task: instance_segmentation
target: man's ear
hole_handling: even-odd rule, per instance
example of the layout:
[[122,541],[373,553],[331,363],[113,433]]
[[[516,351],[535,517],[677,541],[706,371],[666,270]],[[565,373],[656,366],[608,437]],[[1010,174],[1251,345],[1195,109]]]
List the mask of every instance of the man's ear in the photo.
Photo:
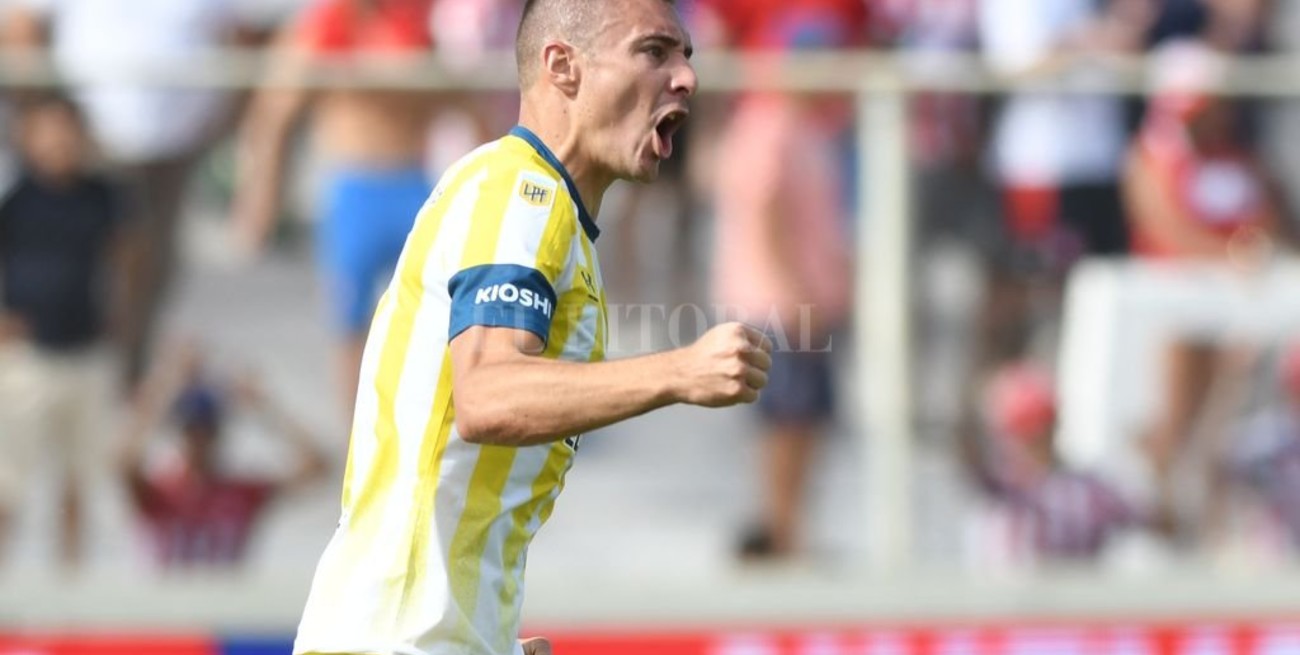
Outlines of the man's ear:
[[551,42],[544,47],[542,52],[543,64],[543,75],[547,76],[553,85],[568,95],[572,96],[577,94],[580,77],[580,66],[575,48],[570,44],[563,42]]

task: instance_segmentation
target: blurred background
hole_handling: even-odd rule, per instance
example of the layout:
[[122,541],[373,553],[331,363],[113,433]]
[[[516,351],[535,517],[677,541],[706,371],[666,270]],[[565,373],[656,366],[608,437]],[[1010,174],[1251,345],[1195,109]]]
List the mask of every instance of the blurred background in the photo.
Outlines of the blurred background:
[[[587,436],[556,513],[530,549],[527,631],[552,635],[561,655],[789,655],[1071,653],[1300,653],[1300,222],[1300,3],[1295,0],[677,0],[696,45],[702,91],[656,185],[618,185],[599,211],[614,356],[685,346],[713,323],[740,316],[770,329],[781,347],[763,403],[722,412],[675,407]],[[517,110],[512,44],[522,2],[511,0],[1,0],[0,207],[0,653],[288,653],[314,564],[335,524],[360,343],[412,219],[440,173],[465,152],[508,131]]]

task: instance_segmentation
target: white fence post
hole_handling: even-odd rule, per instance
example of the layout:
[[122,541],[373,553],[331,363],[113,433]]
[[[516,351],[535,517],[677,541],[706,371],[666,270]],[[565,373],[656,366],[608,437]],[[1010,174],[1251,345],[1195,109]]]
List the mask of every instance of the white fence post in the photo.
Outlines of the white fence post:
[[884,574],[907,568],[912,550],[911,448],[913,439],[911,378],[910,265],[910,189],[907,152],[906,91],[898,84],[876,84],[872,90],[858,92],[859,211],[855,330],[857,340],[859,389],[867,409],[863,429],[866,523],[868,527],[869,563],[873,573]]

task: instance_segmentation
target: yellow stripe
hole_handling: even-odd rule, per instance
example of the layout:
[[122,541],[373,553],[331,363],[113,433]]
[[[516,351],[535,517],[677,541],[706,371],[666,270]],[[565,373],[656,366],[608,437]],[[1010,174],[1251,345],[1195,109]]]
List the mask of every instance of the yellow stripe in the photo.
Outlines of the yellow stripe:
[[477,608],[484,555],[488,548],[492,527],[502,512],[502,498],[518,449],[514,447],[485,445],[480,447],[478,459],[469,483],[465,507],[451,544],[448,563],[453,596],[461,610],[461,631],[470,628]]
[[[547,465],[539,479],[554,480],[554,488],[551,494],[545,499],[538,498],[542,503],[538,516],[538,527],[546,523],[554,508],[555,501],[564,488],[566,474],[572,464],[572,456],[562,461],[555,461],[548,459]],[[602,362],[606,356],[608,320],[604,287],[599,290],[600,300],[596,334],[589,362]],[[594,258],[590,257],[591,245],[584,235],[582,242],[589,262],[595,262]]]
[[[341,494],[341,507],[345,510],[353,506],[352,491],[352,478],[355,465],[353,451],[349,448],[345,464]],[[376,318],[383,315],[390,302],[390,293],[386,290],[381,296],[377,304],[374,315]],[[355,432],[356,427],[354,423],[350,428],[349,443],[351,443],[357,438]],[[372,319],[371,330],[376,328]]]
[[[589,362],[604,361],[607,324],[607,313],[605,303],[605,293],[603,287],[597,290],[599,297],[597,321],[593,347]],[[579,240],[587,262],[587,271],[593,281],[599,279],[597,268],[598,264],[594,251],[594,246],[585,235]]]
[[[568,261],[573,238],[577,231],[577,220],[572,208],[572,200],[565,191],[561,190],[553,207],[551,217],[542,236],[535,265],[553,284],[558,284]],[[559,289],[555,289],[558,295]]]
[[[344,508],[350,508],[353,504],[351,491],[352,481],[352,474],[354,463],[352,450],[349,449],[344,471],[341,503]],[[391,294],[389,290],[385,290],[378,300],[374,315],[376,317],[382,316],[391,303]],[[354,423],[350,431],[349,442],[356,439],[355,431],[356,427]],[[371,331],[376,328],[372,320]]]
[[[376,444],[375,453],[363,478],[355,488],[349,477],[345,500],[351,513],[350,538],[346,543],[343,561],[351,562],[374,558],[375,543],[382,525],[390,490],[398,475],[400,448],[395,416],[396,393],[406,360],[415,320],[424,295],[423,274],[427,260],[446,214],[445,203],[436,203],[424,209],[418,217],[400,267],[395,273],[395,294],[391,289],[380,302],[394,305],[373,382],[377,398],[377,414],[373,434]],[[388,596],[383,600],[388,604],[377,608],[375,619],[380,620],[386,613],[395,621],[398,597]],[[452,180],[450,189],[455,190],[461,180]],[[352,439],[365,438],[365,434],[354,434]]]
[[487,177],[480,186],[478,200],[471,214],[471,226],[460,266],[461,270],[476,265],[492,263],[495,256],[506,211],[514,190],[515,177],[502,174],[489,168]]
[[[448,562],[451,591],[459,607],[463,610],[458,627],[459,637],[463,639],[466,633],[472,631],[472,619],[477,606],[483,556],[487,548],[492,524],[501,513],[502,496],[518,449],[511,447],[481,446],[475,467],[468,484],[464,509],[449,547]],[[512,195],[516,175],[490,175],[480,190],[479,203],[472,214],[474,220],[462,259],[462,268],[491,262],[495,255],[505,214]]]
[[[534,534],[530,529],[533,517],[537,516],[539,507],[547,500],[553,501],[557,488],[563,485],[563,473],[567,471],[574,454],[568,445],[561,441],[550,445],[546,461],[532,485],[530,500],[517,507],[512,513],[513,528],[503,547],[504,579],[500,600],[501,626],[518,625],[520,617],[516,608],[520,580],[515,572],[519,569],[524,551]],[[501,652],[508,652],[510,635],[497,635],[504,640],[494,646]]]
[[422,588],[427,572],[427,558],[434,508],[433,498],[436,496],[444,454],[455,417],[451,394],[452,384],[451,350],[447,347],[444,352],[431,415],[424,432],[418,461],[419,480],[410,506],[413,512],[413,537],[398,614],[398,631],[405,635],[412,626],[406,623],[428,620],[421,607],[409,612],[411,596],[416,589]]
[[[533,506],[541,505],[537,512],[539,528],[547,522],[553,511],[556,500],[565,487],[565,476],[572,465],[574,453],[568,452],[567,447],[562,442],[554,445],[551,454],[542,472],[534,483]],[[599,362],[605,359],[606,332],[608,324],[604,288],[600,292],[600,301],[596,333],[592,351],[589,358],[589,362]],[[536,491],[540,488],[551,487],[551,493],[544,497]],[[589,244],[584,236],[583,241],[585,247]],[[556,457],[557,451],[565,457]],[[595,261],[589,257],[588,262]]]
[[[534,517],[538,519],[537,529],[546,522],[552,512],[555,501],[563,487],[565,475],[572,465],[574,453],[563,441],[551,445],[546,461],[532,485],[529,501],[519,507],[512,513],[513,529],[503,551],[507,575],[501,598],[503,625],[513,625],[519,621],[516,599],[520,580],[513,573],[521,568],[523,552],[536,532],[532,525]],[[602,361],[605,355],[604,336],[606,326],[603,288],[600,289],[601,302],[598,309],[597,330],[589,361]],[[553,339],[560,344],[565,344],[578,324],[578,320],[571,320],[558,327]],[[575,285],[577,293],[572,294],[578,310],[576,318],[580,319],[587,300],[585,286]],[[594,274],[590,245],[585,238],[580,238],[588,264],[588,272]]]

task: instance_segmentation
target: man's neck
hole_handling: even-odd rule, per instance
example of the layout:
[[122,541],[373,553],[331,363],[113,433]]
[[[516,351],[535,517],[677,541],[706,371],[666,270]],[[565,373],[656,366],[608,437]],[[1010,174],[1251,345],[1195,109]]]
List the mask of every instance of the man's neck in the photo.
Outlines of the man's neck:
[[525,107],[521,109],[519,124],[532,132],[545,144],[564,167],[576,187],[582,203],[594,221],[599,214],[604,194],[614,180],[599,170],[582,150],[578,141],[578,132],[565,125],[568,121],[542,121],[535,113]]

